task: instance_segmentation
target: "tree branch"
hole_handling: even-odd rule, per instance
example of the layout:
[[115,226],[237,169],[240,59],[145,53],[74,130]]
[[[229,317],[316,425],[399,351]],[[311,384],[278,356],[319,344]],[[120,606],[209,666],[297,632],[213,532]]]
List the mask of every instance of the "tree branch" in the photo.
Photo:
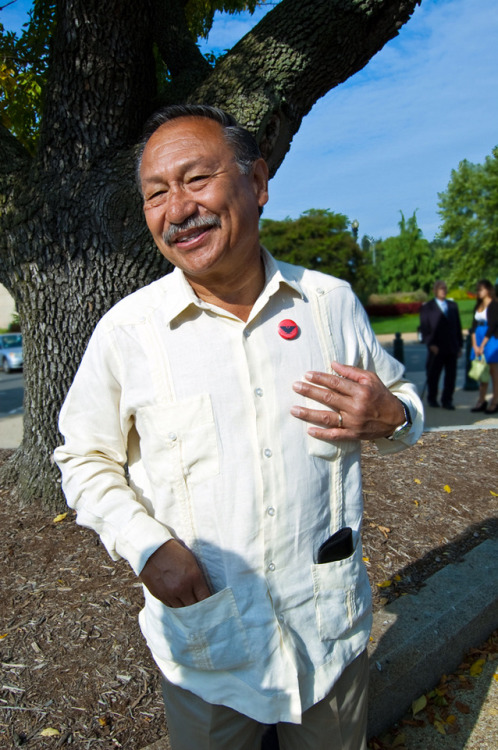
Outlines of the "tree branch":
[[184,88],[190,91],[194,85],[199,85],[211,71],[211,67],[200,51],[189,29],[185,13],[185,0],[171,0],[167,3],[163,0],[152,0],[154,38],[162,58],[167,66],[172,78],[174,93],[170,98],[174,98],[178,101],[182,98],[180,92]]
[[228,110],[255,134],[273,175],[279,167],[302,120],[317,99],[361,69],[384,44],[398,34],[400,28],[410,17],[420,0],[317,0],[311,5],[300,0],[283,0],[277,7],[265,16],[261,22],[232,49],[203,84],[190,93],[189,100],[215,104]]

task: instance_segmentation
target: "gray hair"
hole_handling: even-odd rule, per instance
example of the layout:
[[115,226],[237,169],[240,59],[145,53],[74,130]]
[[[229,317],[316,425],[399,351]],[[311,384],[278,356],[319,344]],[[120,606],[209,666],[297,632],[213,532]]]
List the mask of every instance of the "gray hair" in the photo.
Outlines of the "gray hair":
[[254,162],[261,157],[260,149],[253,135],[239,124],[233,116],[218,108],[207,105],[195,104],[180,104],[164,107],[153,114],[146,123],[138,148],[136,174],[138,186],[141,193],[140,171],[144,150],[149,140],[156,130],[166,123],[181,117],[198,117],[207,118],[219,123],[222,127],[226,141],[233,151],[238,168],[242,174],[248,174]]

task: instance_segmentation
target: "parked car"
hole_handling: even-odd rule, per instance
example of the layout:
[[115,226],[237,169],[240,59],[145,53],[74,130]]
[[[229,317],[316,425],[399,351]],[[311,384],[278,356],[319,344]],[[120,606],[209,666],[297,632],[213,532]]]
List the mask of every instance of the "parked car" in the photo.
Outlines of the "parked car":
[[18,333],[0,334],[0,366],[5,373],[8,373],[15,369],[23,369],[23,359],[22,334]]

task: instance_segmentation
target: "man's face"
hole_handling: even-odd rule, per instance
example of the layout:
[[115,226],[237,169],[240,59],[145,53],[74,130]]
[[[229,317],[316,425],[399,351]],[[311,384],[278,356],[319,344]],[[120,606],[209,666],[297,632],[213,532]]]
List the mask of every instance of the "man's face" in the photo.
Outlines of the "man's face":
[[436,298],[440,300],[444,300],[446,299],[447,291],[447,287],[444,283],[443,285],[439,285],[436,289]]
[[232,149],[225,139],[222,127],[215,121],[205,118],[182,117],[162,125],[151,137],[144,151],[140,170],[146,222],[161,253],[176,266],[180,267],[191,280],[207,284],[211,280],[227,280],[244,271],[251,263],[260,263],[259,234],[259,210],[268,200],[267,184],[268,170],[263,159],[256,161],[248,175],[241,174]]

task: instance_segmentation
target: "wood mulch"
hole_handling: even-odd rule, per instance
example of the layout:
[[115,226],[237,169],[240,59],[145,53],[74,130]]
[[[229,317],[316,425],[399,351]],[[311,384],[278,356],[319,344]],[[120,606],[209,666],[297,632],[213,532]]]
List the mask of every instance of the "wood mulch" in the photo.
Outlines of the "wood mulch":
[[[140,750],[166,734],[157,673],[136,622],[142,599],[141,586],[125,562],[113,563],[93,532],[76,526],[72,512],[55,524],[52,515],[37,507],[20,508],[14,489],[0,488],[0,555],[3,582],[0,603],[0,653],[2,672],[0,683],[0,747],[56,748],[60,747]],[[497,533],[498,499],[498,431],[492,430],[427,433],[413,449],[388,457],[380,457],[373,446],[365,445],[363,465],[365,504],[364,553],[373,590],[375,610],[402,593],[416,592],[430,575],[446,564],[457,562],[475,545]],[[0,464],[11,453],[0,451]]]

